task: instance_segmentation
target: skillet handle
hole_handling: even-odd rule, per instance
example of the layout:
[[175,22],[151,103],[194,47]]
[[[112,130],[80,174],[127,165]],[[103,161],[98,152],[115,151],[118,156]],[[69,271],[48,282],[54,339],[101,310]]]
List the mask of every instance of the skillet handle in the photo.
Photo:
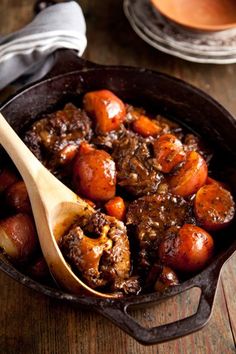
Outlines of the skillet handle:
[[[189,287],[185,288],[185,291],[198,286],[201,290],[201,294],[197,312],[193,315],[171,323],[151,328],[145,328],[138,323],[129,315],[127,311],[132,302],[130,304],[120,302],[106,303],[101,304],[96,310],[142,344],[151,345],[175,339],[187,335],[200,329],[207,323],[210,318],[212,311],[215,296],[219,278],[220,270],[218,274],[214,274],[214,278],[210,281],[206,277],[203,284],[201,278]],[[146,304],[151,301],[140,300],[139,304]],[[161,300],[169,298],[174,295],[172,294],[161,298]]]
[[54,65],[50,71],[44,78],[45,79],[53,78],[54,77],[63,74],[75,71],[84,69],[100,67],[101,65],[94,63],[93,63],[78,56],[76,51],[69,49],[60,49],[55,52],[55,61]]

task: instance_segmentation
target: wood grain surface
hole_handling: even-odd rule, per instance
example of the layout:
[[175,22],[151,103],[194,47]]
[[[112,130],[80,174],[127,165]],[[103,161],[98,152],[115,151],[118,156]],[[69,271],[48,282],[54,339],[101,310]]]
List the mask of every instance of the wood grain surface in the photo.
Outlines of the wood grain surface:
[[[4,273],[0,273],[0,284],[1,288],[0,303],[0,353],[18,354],[39,353],[58,354],[77,353],[106,354],[110,353],[119,354],[164,354],[168,353],[217,354],[235,354],[236,332],[236,254],[225,266],[222,274],[217,293],[213,314],[208,324],[200,331],[180,339],[158,345],[146,347],[138,343],[101,316],[95,313],[76,308],[44,296],[24,287],[11,279]],[[227,65],[221,66],[190,63],[161,53],[145,44],[131,29],[123,13],[121,0],[84,0],[80,2],[85,13],[87,24],[88,47],[83,57],[92,61],[103,64],[118,64],[152,68],[167,73],[184,80],[200,88],[214,97],[232,113],[236,115],[236,65]],[[138,322],[149,327],[158,324],[172,321],[192,313],[196,310],[198,294],[196,290],[163,303],[146,309],[132,310],[132,314]],[[33,18],[33,0],[0,0],[0,35],[14,31],[26,24]],[[4,90],[0,95],[0,99],[7,96],[8,91]]]

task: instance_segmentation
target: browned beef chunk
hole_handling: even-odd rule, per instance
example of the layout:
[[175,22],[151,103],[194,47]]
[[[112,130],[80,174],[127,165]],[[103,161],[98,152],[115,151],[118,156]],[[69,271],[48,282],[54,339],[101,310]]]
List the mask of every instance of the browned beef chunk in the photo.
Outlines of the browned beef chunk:
[[126,134],[126,130],[123,125],[122,125],[120,129],[116,131],[113,131],[95,136],[92,138],[91,142],[99,148],[110,151],[113,147],[113,144],[118,141],[119,141],[120,138]]
[[139,277],[135,276],[133,276],[129,278],[124,280],[120,279],[117,279],[113,286],[112,290],[115,291],[117,291],[121,290],[124,294],[138,294],[142,290]]
[[93,288],[109,285],[113,291],[118,291],[122,290],[125,293],[137,293],[140,289],[137,279],[133,279],[129,280],[130,270],[130,255],[129,242],[124,224],[111,217],[108,217],[98,212],[86,219],[84,218],[79,219],[66,235],[63,236],[60,242],[60,247],[64,255],[71,265],[77,270],[88,285]]
[[157,259],[157,250],[160,242],[166,231],[169,227],[177,225],[181,226],[185,223],[193,223],[194,221],[191,210],[190,203],[186,202],[183,198],[175,196],[165,191],[163,193],[145,196],[136,200],[129,205],[127,215],[127,225],[134,225],[137,239],[138,239],[140,249],[139,256],[140,267],[147,270]]
[[48,169],[55,173],[61,167],[69,163],[76,153],[77,147],[83,139],[90,140],[92,133],[90,120],[84,111],[75,107],[73,104],[69,103],[62,110],[49,114],[33,124],[31,128],[25,134],[24,140],[27,145],[40,161],[44,163]]
[[155,169],[155,165],[153,162],[151,143],[144,139],[131,132],[125,135],[118,141],[114,143],[114,148],[112,156],[116,164],[118,185],[122,187],[134,196],[141,196],[147,194],[155,193],[161,180],[162,180],[163,176],[160,172]]

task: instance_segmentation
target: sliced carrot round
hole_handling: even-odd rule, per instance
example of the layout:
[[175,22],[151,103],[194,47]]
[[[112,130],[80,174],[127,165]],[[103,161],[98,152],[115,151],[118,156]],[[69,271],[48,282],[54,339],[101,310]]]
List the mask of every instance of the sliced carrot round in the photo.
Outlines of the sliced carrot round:
[[215,183],[211,183],[213,184],[208,184],[200,188],[197,193],[194,202],[194,207],[195,215],[199,223],[203,227],[208,230],[218,230],[223,228],[229,224],[232,220],[234,216],[235,212],[235,205],[231,193],[225,189],[219,184]]
[[134,121],[132,126],[134,131],[139,134],[143,136],[143,137],[156,136],[160,133],[162,129],[158,124],[156,121],[150,119],[146,116],[144,115],[140,115],[139,118]]
[[108,214],[109,215],[114,217],[122,221],[125,219],[126,209],[126,207],[123,198],[116,196],[110,200],[105,204],[105,208]]

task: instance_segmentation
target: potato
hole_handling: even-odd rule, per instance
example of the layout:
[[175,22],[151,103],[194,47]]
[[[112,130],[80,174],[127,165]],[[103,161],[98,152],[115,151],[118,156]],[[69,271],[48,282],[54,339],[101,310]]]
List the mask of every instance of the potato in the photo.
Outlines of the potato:
[[23,212],[30,213],[31,211],[31,206],[27,190],[24,181],[18,181],[12,185],[6,190],[5,195],[5,199],[8,206],[16,212]]
[[115,196],[116,186],[116,169],[115,164],[110,155],[106,152],[102,150],[98,150],[86,143],[81,143],[78,153],[75,158],[75,162],[73,168],[73,180],[74,184],[77,194],[81,195],[86,198],[90,199],[93,201],[107,201]]
[[86,93],[84,97],[83,102],[84,108],[88,114],[92,116],[95,120],[96,126],[96,131],[104,133],[114,130],[118,130],[121,124],[125,120],[126,111],[124,103],[115,95],[111,91],[107,90],[101,90],[99,91],[95,91]]
[[13,172],[6,168],[3,168],[0,172],[0,193],[3,192],[10,186],[18,180],[18,178]]
[[194,151],[191,151],[186,154],[186,160],[180,168],[169,180],[169,186],[172,193],[184,197],[186,197],[195,193],[199,190],[198,189],[204,185],[206,181],[208,172],[208,168],[206,163],[203,157],[198,153]]
[[158,165],[159,170],[163,172],[164,173],[168,173],[172,170],[181,162],[185,160],[186,155],[184,151],[183,146],[180,140],[173,135],[171,134],[163,134],[154,143],[154,152],[156,161]]
[[28,260],[32,255],[36,249],[38,245],[38,240],[33,220],[29,215],[21,213],[15,215],[0,221],[0,246],[8,256],[14,260],[19,262]]
[[208,263],[211,258],[213,254],[214,244],[213,238],[206,231],[201,228],[191,224],[184,224],[181,228],[173,227],[168,231],[166,236],[161,243],[159,249],[159,256],[162,263],[174,269],[175,270],[187,273],[190,272],[195,272],[200,270]]

